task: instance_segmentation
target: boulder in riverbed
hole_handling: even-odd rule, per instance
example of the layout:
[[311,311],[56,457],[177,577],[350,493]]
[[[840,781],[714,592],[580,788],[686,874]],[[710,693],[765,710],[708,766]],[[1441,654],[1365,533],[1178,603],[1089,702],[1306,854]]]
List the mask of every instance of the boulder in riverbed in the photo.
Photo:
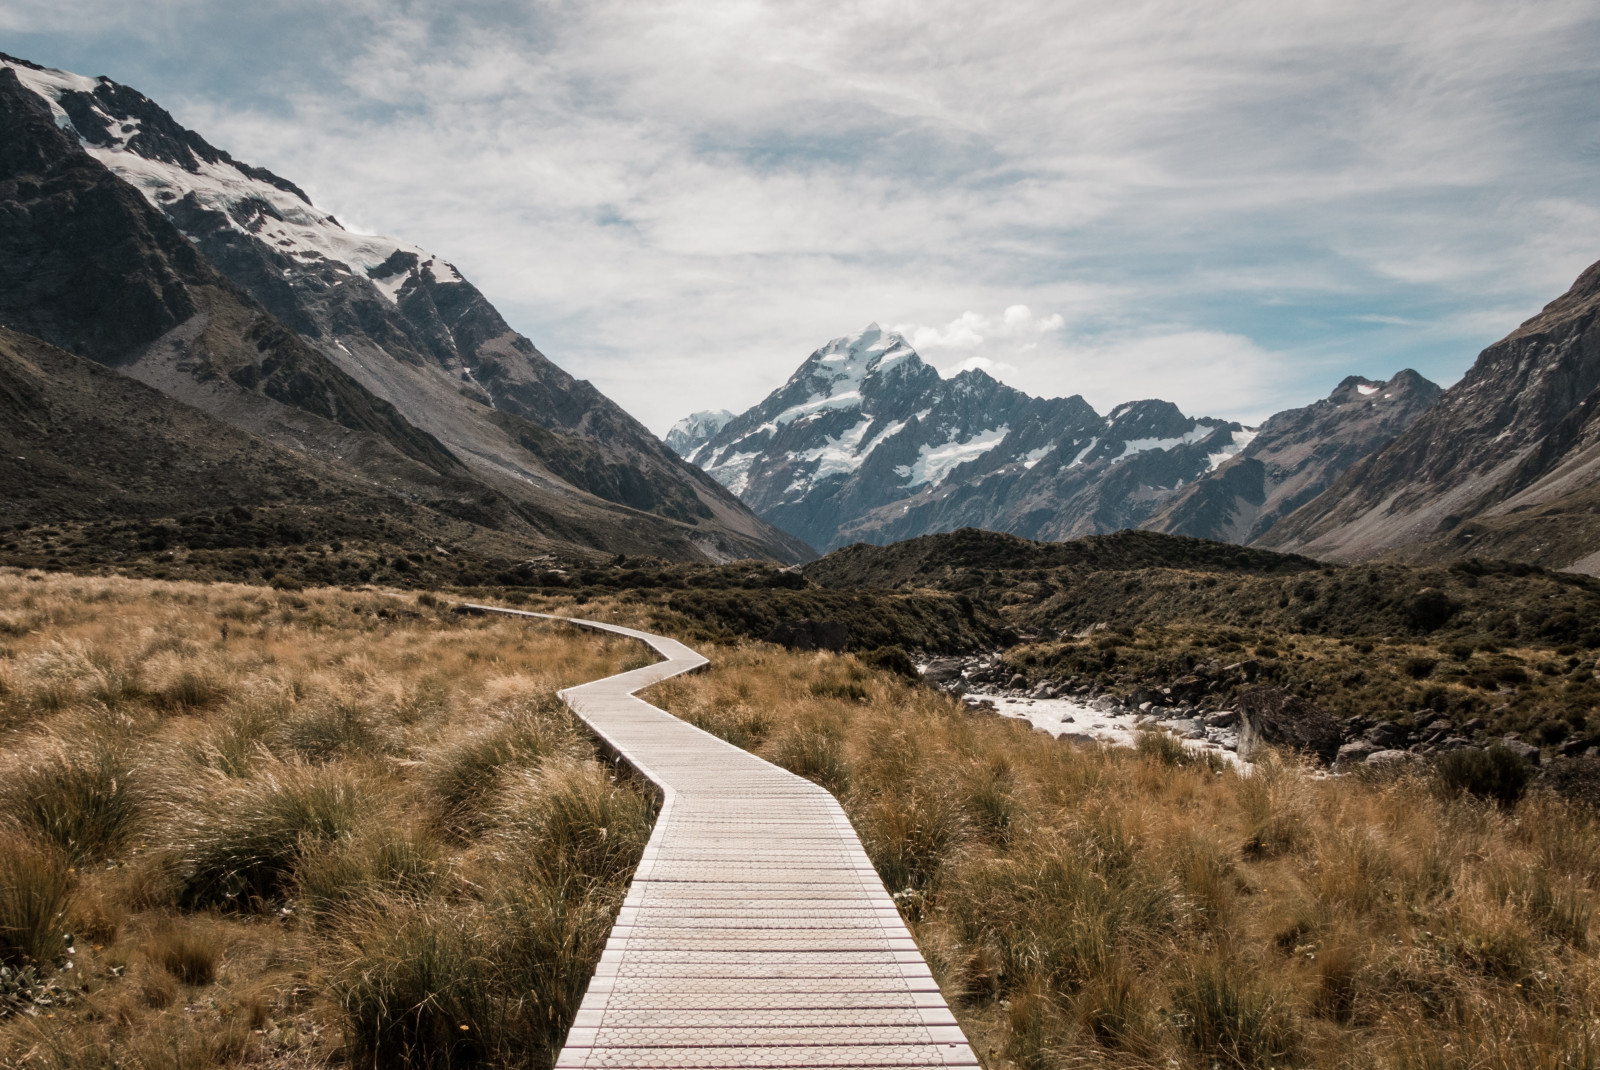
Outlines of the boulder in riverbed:
[[1339,725],[1333,718],[1314,703],[1282,688],[1258,688],[1240,693],[1235,705],[1239,718],[1239,755],[1249,761],[1261,747],[1269,745],[1286,747],[1314,755],[1324,762],[1334,762],[1342,741]]

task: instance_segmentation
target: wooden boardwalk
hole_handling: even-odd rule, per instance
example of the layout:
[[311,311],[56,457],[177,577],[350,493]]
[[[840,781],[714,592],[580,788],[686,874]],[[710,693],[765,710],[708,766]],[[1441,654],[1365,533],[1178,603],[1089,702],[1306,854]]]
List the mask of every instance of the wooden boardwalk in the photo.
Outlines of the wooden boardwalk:
[[[665,661],[566,690],[561,696],[620,756],[657,785],[662,795],[661,813],[557,1064],[560,1070],[593,1068],[917,1067],[978,1065],[971,1050],[838,802],[827,791],[633,697],[636,690],[706,665],[708,660],[676,640],[598,622],[568,621],[647,642]],[[544,616],[471,605],[469,610]]]

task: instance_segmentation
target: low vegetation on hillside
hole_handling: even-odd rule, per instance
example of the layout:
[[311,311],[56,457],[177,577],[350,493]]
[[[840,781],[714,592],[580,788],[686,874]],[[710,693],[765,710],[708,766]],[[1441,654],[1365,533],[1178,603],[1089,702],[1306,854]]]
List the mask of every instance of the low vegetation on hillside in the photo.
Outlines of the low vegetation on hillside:
[[1242,689],[1258,686],[1287,687],[1337,716],[1409,724],[1425,710],[1449,715],[1456,725],[1474,724],[1491,737],[1518,732],[1530,743],[1548,747],[1600,741],[1600,680],[1596,676],[1595,651],[1573,644],[1539,646],[1417,636],[1353,639],[1266,630],[1172,626],[1108,629],[1084,638],[1024,643],[1005,652],[1004,665],[1032,679],[1070,676],[1130,694],[1139,687],[1172,687],[1215,708],[1226,708]]
[[1420,637],[1457,642],[1600,649],[1600,579],[1518,563],[1470,558],[1442,568],[1386,563],[1328,565],[1305,558],[1135,530],[1059,544],[1034,543],[1011,536],[968,530],[882,547],[857,546],[836,552],[806,568],[806,576],[828,589],[950,592],[993,607],[1018,633],[1050,638],[1070,635],[1102,622],[1113,626],[1230,629],[1370,640]]
[[264,1063],[275,1065],[549,1065],[561,1043],[652,823],[653,799],[626,774],[598,760],[590,738],[554,697],[557,688],[651,661],[640,645],[522,621],[459,617],[428,594],[419,597],[88,578],[0,570],[0,1066],[148,1070]]
[[1136,750],[1077,748],[1009,721],[967,712],[954,699],[865,667],[853,657],[747,645],[709,650],[713,671],[660,684],[651,696],[674,713],[827,787],[839,796],[987,1066],[1045,1070],[1078,1066],[1479,1068],[1592,1067],[1600,1063],[1600,990],[1591,940],[1600,879],[1600,823],[1593,814],[1535,791],[1510,808],[1454,792],[1447,778],[1317,779],[1288,761],[1267,761],[1250,776],[1190,758],[1166,737],[1152,735]]

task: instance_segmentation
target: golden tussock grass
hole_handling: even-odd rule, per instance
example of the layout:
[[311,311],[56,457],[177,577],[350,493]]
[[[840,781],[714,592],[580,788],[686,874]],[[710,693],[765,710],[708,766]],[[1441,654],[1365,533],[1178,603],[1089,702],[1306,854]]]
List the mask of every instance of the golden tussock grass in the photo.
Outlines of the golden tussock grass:
[[564,1035],[654,817],[650,797],[598,759],[591,740],[555,698],[556,690],[650,660],[635,643],[532,622],[451,615],[435,597],[332,590],[285,592],[238,586],[47,575],[0,569],[0,965],[0,1066],[137,1068],[272,1065],[548,1066]]
[[712,671],[659,685],[652,699],[702,727],[836,790],[985,1063],[1045,1070],[1075,1066],[1500,1068],[1600,1067],[1600,996],[1591,941],[1600,868],[1600,824],[1593,814],[1535,794],[1510,809],[1460,796],[1426,773],[1399,779],[1319,779],[1287,759],[1268,759],[1249,776],[1187,758],[1154,738],[1135,749],[1079,748],[1031,731],[1026,724],[968,713],[948,697],[866,668],[850,656],[794,653],[754,644],[708,649]]

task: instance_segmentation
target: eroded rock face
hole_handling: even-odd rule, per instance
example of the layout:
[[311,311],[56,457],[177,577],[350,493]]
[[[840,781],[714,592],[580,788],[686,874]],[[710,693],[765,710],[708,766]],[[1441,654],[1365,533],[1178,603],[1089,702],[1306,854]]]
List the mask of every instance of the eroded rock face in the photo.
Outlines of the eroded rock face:
[[1384,381],[1348,376],[1329,396],[1306,407],[1283,411],[1266,420],[1237,455],[1192,483],[1143,525],[1157,531],[1248,544],[1326,489],[1350,467],[1404,431],[1434,404],[1442,389],[1409,368]]
[[448,501],[457,515],[502,516],[503,530],[685,561],[768,557],[796,563],[814,556],[805,545],[754,516],[719,484],[683,461],[589,383],[571,377],[508,326],[484,296],[446,261],[399,240],[349,232],[289,181],[231,158],[130,87],[50,70],[0,54],[0,323],[113,367],[243,430],[329,461],[359,465],[361,475],[407,499]]
[[1239,716],[1239,756],[1251,761],[1263,746],[1281,746],[1316,755],[1322,762],[1333,762],[1337,756],[1342,740],[1340,726],[1332,717],[1315,704],[1281,688],[1258,688],[1241,693],[1234,706]]

